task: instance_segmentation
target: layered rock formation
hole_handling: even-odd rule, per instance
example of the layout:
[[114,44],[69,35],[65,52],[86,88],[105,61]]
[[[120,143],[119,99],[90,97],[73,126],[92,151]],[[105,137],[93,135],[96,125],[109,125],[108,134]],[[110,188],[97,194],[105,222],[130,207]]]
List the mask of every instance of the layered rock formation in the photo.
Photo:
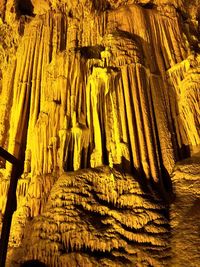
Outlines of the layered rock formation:
[[[170,255],[169,236],[169,225],[166,216],[166,207],[156,195],[152,196],[152,192],[143,190],[132,176],[122,174],[107,167],[103,167],[90,170],[79,171],[62,175],[54,185],[49,198],[47,206],[41,216],[35,218],[28,226],[25,233],[28,237],[22,245],[26,250],[25,260],[37,259],[51,266],[148,266],[150,265],[156,266],[165,266]],[[19,248],[15,253],[13,257],[16,261],[21,261],[21,256]]]
[[[24,161],[24,171],[19,181],[17,190],[18,208],[14,217],[10,240],[10,247],[21,247],[29,259],[39,259],[53,266],[65,266],[77,263],[84,266],[92,266],[100,260],[99,266],[120,266],[124,260],[131,266],[158,266],[161,258],[161,266],[167,264],[164,260],[168,255],[169,247],[166,242],[162,244],[162,237],[167,236],[167,204],[163,215],[163,205],[161,198],[167,195],[170,185],[169,178],[177,161],[199,151],[200,139],[199,120],[200,116],[198,83],[200,62],[199,51],[199,1],[133,1],[83,1],[7,0],[0,4],[1,19],[0,23],[0,59],[1,63],[0,78],[0,145],[16,156]],[[0,208],[4,213],[11,166],[2,160],[0,172],[1,177]],[[22,244],[25,228],[35,216],[32,223],[35,230],[31,236],[26,235]],[[64,231],[60,228],[60,220],[68,222]],[[140,220],[135,216],[138,212],[144,215],[148,217]],[[96,175],[96,168],[107,165],[100,170],[101,175]],[[80,235],[73,231],[82,224]],[[33,250],[25,245],[36,243]],[[153,257],[145,256],[154,250]],[[63,174],[69,171],[79,171],[69,174]],[[47,238],[51,231],[53,238]],[[100,219],[94,224],[96,216]],[[25,259],[23,254],[19,262]],[[10,256],[11,260],[15,261],[15,257]],[[155,191],[161,193],[160,198]]]

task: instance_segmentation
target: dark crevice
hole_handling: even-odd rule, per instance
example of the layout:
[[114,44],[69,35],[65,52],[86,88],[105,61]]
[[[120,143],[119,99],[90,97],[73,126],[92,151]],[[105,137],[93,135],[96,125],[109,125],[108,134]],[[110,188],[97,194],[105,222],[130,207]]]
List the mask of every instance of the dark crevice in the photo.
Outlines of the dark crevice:
[[30,16],[34,16],[34,7],[31,1],[32,0],[17,0],[16,3],[16,9],[19,17],[20,16],[25,15]]
[[66,26],[66,19],[67,18],[63,17],[61,19],[61,26],[60,24],[61,28],[61,36],[60,47],[60,51],[64,51],[66,48],[67,33],[66,35],[67,31]]
[[145,4],[140,4],[143,8],[148,9],[152,9],[156,7],[156,5],[150,2]]
[[[160,161],[161,179],[158,185],[156,183],[152,182],[152,188],[154,188],[155,192],[159,192],[161,199],[165,200],[167,203],[169,199],[169,196],[172,196],[173,194],[172,182],[169,174],[163,163],[162,150],[160,142],[157,142],[158,150],[158,156]],[[156,125],[155,130],[155,134],[156,140],[160,140],[159,135],[157,124]],[[153,119],[156,123],[157,120],[156,119],[155,109],[153,108],[152,111]],[[154,107],[153,103],[152,94],[150,100],[153,107]],[[166,216],[168,219],[168,213],[167,211]],[[152,88],[151,89],[152,91]],[[155,144],[154,145],[155,147]]]
[[101,57],[101,53],[104,49],[104,47],[100,45],[96,45],[98,46],[93,46],[81,47],[80,50],[81,56],[88,59],[100,59]]
[[[108,218],[108,216],[106,215],[101,215],[101,214],[86,210],[85,210],[80,206],[82,205],[76,205],[76,209],[80,211],[81,213],[81,218],[85,221],[86,221],[90,224],[97,230],[98,230],[98,234],[99,232],[103,232],[107,230],[112,228],[112,225],[110,224],[106,224],[101,221],[104,220]],[[94,219],[95,217],[95,221]]]
[[180,17],[181,19],[182,17],[182,22],[186,22],[188,20],[189,16],[190,15],[185,12],[183,12],[185,11],[177,7],[176,10],[176,11]]
[[27,261],[20,265],[20,267],[46,267],[47,265],[43,263],[38,260],[31,260]]

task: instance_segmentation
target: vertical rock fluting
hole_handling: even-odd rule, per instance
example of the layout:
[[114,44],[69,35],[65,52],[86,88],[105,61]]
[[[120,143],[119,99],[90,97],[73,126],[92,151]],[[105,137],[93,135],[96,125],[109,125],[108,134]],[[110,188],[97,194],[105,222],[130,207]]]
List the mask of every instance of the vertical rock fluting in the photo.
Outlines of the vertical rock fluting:
[[[115,169],[134,174],[140,182],[149,186],[153,184],[159,189],[166,190],[167,178],[172,172],[175,162],[186,155],[185,151],[194,152],[199,150],[199,98],[198,94],[199,68],[199,57],[190,50],[197,47],[196,35],[188,39],[188,31],[184,25],[180,14],[184,7],[182,1],[173,1],[170,6],[164,1],[139,1],[138,5],[133,4],[137,1],[102,1],[26,1],[26,5],[22,7],[22,1],[8,0],[0,3],[0,11],[2,15],[0,22],[0,36],[2,40],[0,48],[1,63],[0,78],[0,145],[8,149],[10,153],[24,160],[24,173],[19,181],[17,193],[18,208],[14,217],[10,243],[19,246],[24,233],[24,228],[27,221],[43,212],[51,189],[58,177],[65,172],[88,168],[94,168],[104,165],[109,166],[111,171]],[[58,261],[60,265],[68,260],[73,262],[79,258],[89,264],[96,264],[96,259],[91,263],[87,256],[76,254],[76,248],[82,250],[82,241],[90,243],[90,250],[96,250],[93,238],[84,238],[80,243],[68,235],[67,240],[63,237],[64,247],[52,248],[59,257],[61,249],[70,250],[73,243],[73,253],[65,260],[56,259],[54,264],[54,255],[45,255],[46,261],[55,267]],[[11,166],[2,162],[0,186],[0,209],[4,211]],[[114,198],[105,185],[101,195],[107,195],[105,207],[112,199],[115,203],[113,209],[120,214],[118,210],[118,196]],[[62,213],[71,205],[68,197],[73,198],[70,182],[66,187],[68,192]],[[126,227],[122,230],[127,239],[138,241],[134,236],[135,229],[131,225],[130,233],[126,236]],[[120,236],[110,242],[119,244],[110,246],[110,250],[120,245]],[[38,253],[32,253],[28,247],[29,257],[42,259]],[[109,183],[115,183],[117,178],[111,172]],[[40,235],[36,234],[37,243],[36,250],[40,250]],[[137,257],[127,257],[127,263],[133,264]],[[95,181],[89,179],[79,186],[92,183],[95,188]],[[102,243],[97,250],[109,252]],[[78,199],[71,210],[76,213]],[[95,237],[97,244],[104,237]],[[82,220],[80,212],[77,216],[77,221]],[[122,251],[129,241],[122,244]],[[153,265],[159,264],[147,260],[148,263]],[[78,190],[77,195],[81,195],[85,193]],[[142,199],[141,205],[145,210],[144,203]],[[101,213],[100,207],[95,213]],[[123,212],[131,217],[127,210]],[[148,238],[141,243],[148,243]],[[85,234],[90,235],[88,228]],[[89,201],[91,196],[87,191]],[[115,229],[117,224],[112,224]],[[13,33],[14,38],[9,37]],[[136,208],[132,204],[131,209]],[[109,210],[109,216],[113,217]],[[38,221],[43,220],[40,216]],[[3,39],[4,34],[7,38]]]
[[[22,131],[16,130],[25,127],[22,123],[28,123],[28,130],[25,162],[30,165],[26,170],[31,173],[44,174],[51,172],[61,165],[58,161],[58,149],[66,169],[79,169],[82,163],[69,163],[67,168],[67,151],[63,151],[64,147],[69,146],[69,150],[74,150],[70,142],[77,146],[78,154],[82,154],[82,149],[89,146],[88,137],[84,137],[85,143],[81,149],[79,143],[73,141],[73,136],[81,136],[90,132],[90,154],[93,159],[94,152],[99,154],[99,162],[90,164],[100,165],[105,162],[101,153],[109,153],[111,144],[105,141],[110,131],[104,131],[105,120],[106,101],[113,112],[112,120],[114,127],[118,133],[113,133],[113,141],[118,152],[112,152],[112,157],[120,158],[113,153],[120,153],[120,128],[127,128],[130,144],[128,144],[130,156],[133,161],[133,167],[139,169],[140,164],[145,173],[156,181],[159,179],[159,172],[160,161],[170,173],[173,166],[173,156],[172,139],[169,129],[169,123],[165,106],[167,101],[165,92],[162,91],[162,77],[158,69],[151,70],[150,64],[146,63],[140,67],[136,64],[133,69],[130,65],[135,52],[130,50],[129,60],[125,61],[125,51],[126,43],[120,45],[120,38],[135,39],[134,35],[142,39],[139,44],[142,48],[138,57],[147,57],[148,53],[154,52],[151,44],[146,45],[150,38],[149,34],[146,30],[144,15],[141,8],[133,6],[129,8],[130,17],[137,17],[134,24],[126,18],[126,21],[121,20],[122,26],[112,30],[119,34],[118,41],[114,38],[107,40],[108,44],[100,43],[98,44],[94,37],[100,35],[98,23],[104,19],[110,21],[115,25],[120,18],[126,12],[123,8],[104,18],[95,18],[93,22],[97,24],[96,32],[91,30],[91,40],[87,40],[87,46],[95,47],[97,45],[112,47],[112,42],[116,42],[117,49],[122,49],[121,54],[117,55],[111,54],[120,52],[114,51],[106,58],[99,59],[99,63],[90,63],[90,70],[87,63],[93,60],[82,57],[81,50],[81,39],[86,40],[87,30],[78,22],[66,18],[61,14],[50,13],[34,23],[30,23],[25,30],[22,43],[18,50],[18,54],[14,85],[14,98],[11,117],[11,135],[9,139],[9,151],[14,153],[20,143]],[[127,125],[121,125],[125,122],[119,122],[114,100],[117,90],[108,87],[118,87],[117,82],[113,82],[112,76],[105,73],[112,71],[112,67],[118,68],[119,84],[122,84],[122,101],[127,105]],[[91,122],[88,115],[91,111],[85,102],[89,89],[91,93],[90,106],[94,112]],[[140,37],[137,29],[139,24],[144,26]],[[98,101],[99,111],[103,113],[97,115],[97,107],[94,101]],[[114,61],[114,57],[118,57],[113,66],[109,64],[109,60]],[[99,96],[103,102],[97,98],[100,91],[105,91],[103,96]],[[81,155],[73,155],[77,160],[81,162]],[[41,144],[38,148],[34,146],[34,141]],[[164,23],[158,16],[157,20],[161,20],[155,24]],[[127,31],[131,36],[123,37]],[[116,158],[116,164],[121,164],[120,160]],[[155,142],[159,138],[159,147]],[[59,143],[63,143],[63,148],[59,147]],[[26,114],[27,118],[23,118],[22,114]],[[59,132],[63,140],[60,142]],[[157,70],[158,74],[150,73]],[[75,51],[77,44],[79,51]],[[24,57],[20,56],[24,50]],[[102,36],[106,33],[102,30]],[[32,31],[32,37],[28,34]],[[67,38],[63,37],[65,32]],[[64,50],[68,43],[66,52]],[[89,74],[91,68],[93,73]],[[68,136],[64,142],[65,136]],[[105,135],[102,141],[100,139]],[[153,123],[154,127],[150,127]]]
[[179,148],[182,144],[186,147],[190,147],[190,152],[197,152],[199,147],[200,134],[199,129],[200,122],[199,121],[200,114],[199,105],[199,88],[198,84],[199,78],[199,57],[190,56],[181,63],[168,70],[169,78],[170,82],[173,86],[173,96],[176,95],[178,100],[175,107],[172,115],[175,121],[176,126],[176,130],[178,138]]

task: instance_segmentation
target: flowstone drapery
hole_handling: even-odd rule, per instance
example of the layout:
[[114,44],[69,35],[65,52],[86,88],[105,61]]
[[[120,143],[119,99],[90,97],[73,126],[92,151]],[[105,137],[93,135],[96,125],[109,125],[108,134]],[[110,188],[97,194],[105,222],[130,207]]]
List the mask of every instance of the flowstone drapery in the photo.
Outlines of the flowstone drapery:
[[[169,254],[169,229],[168,204],[164,206],[162,198],[170,199],[171,177],[176,162],[199,152],[200,139],[199,120],[200,116],[199,99],[199,6],[198,1],[166,0],[95,1],[89,0],[74,1],[66,0],[30,0],[22,1],[6,0],[0,3],[0,131],[0,145],[16,156],[24,161],[24,171],[19,181],[17,192],[18,206],[11,229],[9,263],[14,266],[26,259],[38,259],[52,266],[66,266],[78,263],[83,266],[103,265],[112,266],[120,266],[124,260],[131,266],[166,265]],[[0,164],[0,210],[4,213],[11,166],[2,160]],[[25,228],[30,229],[30,224],[34,230],[31,236]],[[127,184],[136,186],[137,191],[131,190]],[[61,228],[60,221],[69,222]],[[16,250],[21,258],[17,258]],[[47,238],[51,231],[52,237]],[[163,236],[166,242],[161,242]]]

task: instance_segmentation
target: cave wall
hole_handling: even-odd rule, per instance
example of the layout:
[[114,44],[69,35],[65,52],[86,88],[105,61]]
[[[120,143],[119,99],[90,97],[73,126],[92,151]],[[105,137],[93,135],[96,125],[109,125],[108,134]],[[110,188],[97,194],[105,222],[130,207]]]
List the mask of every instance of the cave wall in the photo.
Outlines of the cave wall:
[[[20,244],[24,226],[26,221],[38,215],[43,211],[51,189],[58,177],[65,172],[88,168],[94,168],[104,165],[135,175],[143,184],[152,185],[165,191],[168,179],[177,161],[191,155],[199,150],[200,140],[199,115],[199,8],[198,1],[166,1],[71,1],[19,1],[7,0],[0,3],[1,16],[0,23],[0,60],[1,64],[0,81],[0,145],[16,156],[24,161],[24,172],[19,181],[17,193],[19,207],[14,220],[18,226],[19,216],[23,217],[22,223],[13,234],[13,241]],[[4,211],[11,167],[2,160],[0,164],[1,168],[1,176],[0,209]]]

